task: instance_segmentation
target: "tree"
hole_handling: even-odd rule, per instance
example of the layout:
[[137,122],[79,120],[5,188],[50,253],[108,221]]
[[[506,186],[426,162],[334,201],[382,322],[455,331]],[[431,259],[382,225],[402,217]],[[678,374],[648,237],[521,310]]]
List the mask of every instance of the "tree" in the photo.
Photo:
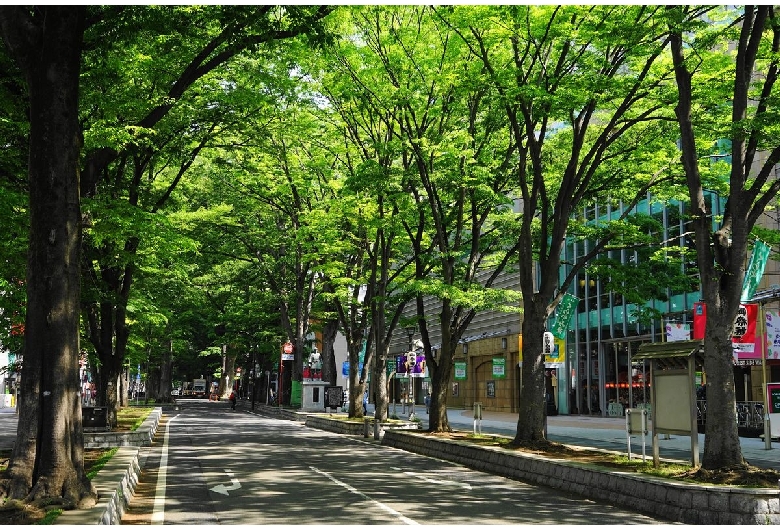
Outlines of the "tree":
[[[430,7],[373,7],[356,10],[354,20],[356,38],[351,41],[354,51],[343,61],[345,73],[358,87],[364,102],[348,109],[352,116],[367,115],[357,126],[377,151],[365,174],[376,173],[375,179],[398,176],[397,184],[385,184],[388,189],[381,204],[387,218],[397,218],[404,226],[408,256],[381,255],[383,246],[376,247],[377,259],[412,262],[411,280],[397,290],[416,299],[416,323],[422,337],[432,388],[430,430],[449,430],[446,413],[446,395],[451,376],[452,360],[457,344],[478,309],[502,307],[510,295],[490,288],[512,258],[516,239],[507,236],[511,230],[511,187],[508,170],[514,147],[508,136],[502,111],[493,93],[482,84],[482,65],[449,28],[432,15]],[[429,325],[441,329],[442,341],[434,357]],[[437,299],[441,304],[435,316],[427,312],[425,298]]]
[[561,252],[571,233],[569,228],[579,209],[595,201],[624,201],[629,205],[644,197],[651,186],[671,177],[663,168],[672,143],[659,122],[666,106],[660,90],[667,71],[652,68],[665,47],[664,30],[658,7],[634,6],[486,6],[477,10],[443,9],[436,11],[451,24],[483,64],[490,84],[500,95],[518,153],[515,170],[521,205],[519,252],[520,288],[523,296],[522,351],[523,373],[516,444],[544,439],[545,388],[542,337],[549,317],[577,274],[588,261],[606,248],[607,243],[624,235],[625,218],[600,227],[589,253],[570,266],[566,277],[560,281]]
[[[126,230],[86,248],[83,273],[98,290],[97,295],[84,299],[89,325],[88,335],[100,360],[100,397],[114,414],[116,394],[112,387],[120,372],[128,337],[125,311],[137,265],[137,249],[148,221],[161,209],[201,152],[226,130],[237,126],[238,116],[250,111],[241,91],[228,89],[235,73],[229,66],[274,44],[306,34],[312,43],[321,38],[320,22],[333,8],[326,6],[203,6],[195,9],[167,8],[156,10],[140,5],[117,10],[96,8],[85,60],[89,82],[85,108],[86,153],[81,183],[82,194],[123,213],[118,224]],[[97,208],[89,212],[94,215],[105,214],[109,210]],[[166,183],[161,187],[153,186],[158,179]],[[156,57],[155,61],[145,61],[144,57]]]
[[[398,325],[403,309],[411,297],[402,292],[401,285],[407,281],[411,254],[409,245],[405,243],[400,216],[408,214],[411,203],[401,184],[402,177],[397,164],[402,148],[397,134],[399,107],[391,97],[378,96],[373,92],[376,88],[366,71],[371,69],[372,54],[365,55],[346,40],[327,48],[327,66],[320,68],[327,73],[320,81],[321,89],[334,111],[325,118],[343,132],[345,147],[337,155],[344,177],[338,200],[331,211],[344,235],[345,244],[325,260],[325,272],[332,299],[347,340],[350,357],[350,416],[362,410],[362,399],[369,369],[373,364],[372,385],[375,402],[375,417],[377,421],[386,421],[388,411],[387,364],[391,337]],[[343,32],[352,33],[355,28],[353,17],[358,13],[345,11]],[[364,346],[363,371],[358,374],[359,354]]]
[[[709,389],[703,468],[713,469],[744,465],[735,420],[735,384],[732,367],[732,334],[740,302],[751,233],[761,215],[780,190],[780,181],[774,177],[774,168],[780,160],[780,143],[776,133],[779,115],[776,106],[780,24],[772,6],[745,6],[741,13],[732,7],[721,20],[717,12],[707,13],[693,7],[669,7],[672,57],[678,94],[675,112],[679,126],[681,157],[690,199],[702,293],[707,309],[707,318],[704,342],[704,367]],[[709,164],[714,144],[721,139],[729,139],[731,146],[731,167],[727,182],[712,182],[700,166]],[[723,219],[713,219],[706,198],[706,189],[721,189],[727,198]]]
[[48,6],[27,7],[7,6],[0,9],[0,25],[5,45],[26,78],[30,112],[30,152],[29,160],[30,224],[27,272],[27,309],[25,325],[24,372],[21,385],[17,438],[7,472],[8,483],[3,485],[8,497],[33,499],[60,497],[73,504],[95,503],[96,494],[84,472],[82,424],[78,383],[80,274],[81,214],[79,196],[79,163],[81,134],[78,120],[81,49],[85,23],[86,7]]

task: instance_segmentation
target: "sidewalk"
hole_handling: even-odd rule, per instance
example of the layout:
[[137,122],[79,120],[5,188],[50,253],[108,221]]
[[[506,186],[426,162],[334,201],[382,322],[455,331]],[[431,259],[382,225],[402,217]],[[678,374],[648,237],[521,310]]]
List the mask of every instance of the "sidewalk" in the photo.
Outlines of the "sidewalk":
[[[623,452],[627,451],[626,417],[609,417],[574,415],[559,415],[547,417],[547,436],[550,440],[573,446],[610,450]],[[741,437],[740,442],[744,459],[752,465],[764,468],[780,470],[780,442],[772,440],[771,449],[767,450],[763,439]],[[512,437],[517,433],[518,413],[482,411],[481,432],[485,434],[499,434]],[[659,457],[688,462],[692,462],[691,443],[691,436],[675,435],[658,435]],[[452,429],[474,431],[473,410],[449,409],[447,414]],[[631,436],[631,454],[642,454],[642,437],[635,434]],[[645,454],[649,460],[653,457],[652,430],[645,437]],[[424,405],[415,405],[415,414],[427,428],[428,420]],[[703,456],[704,446],[704,434],[698,434],[698,445],[700,461]],[[401,418],[408,418],[409,410],[396,405],[396,414]],[[373,413],[373,405],[370,409]]]

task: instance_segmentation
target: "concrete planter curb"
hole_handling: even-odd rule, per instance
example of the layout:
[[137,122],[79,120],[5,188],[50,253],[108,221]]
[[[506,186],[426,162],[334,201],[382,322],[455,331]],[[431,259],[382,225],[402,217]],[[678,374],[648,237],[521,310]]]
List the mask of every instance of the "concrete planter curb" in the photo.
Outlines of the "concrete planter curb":
[[121,524],[121,520],[128,507],[138,483],[141,467],[141,446],[150,446],[156,433],[163,411],[162,407],[156,407],[136,431],[130,432],[96,432],[84,433],[85,448],[104,448],[119,447],[117,452],[96,475],[92,482],[98,494],[98,502],[94,507],[84,510],[67,510],[55,519],[54,525],[86,525],[99,524],[112,525]]
[[89,432],[84,432],[84,448],[105,448],[135,446],[139,447],[151,445],[162,415],[162,407],[156,407],[136,431],[129,432],[125,431],[121,432],[115,431]]
[[443,440],[424,435],[400,431],[387,431],[382,444],[453,462],[481,471],[577,494],[595,500],[604,501],[642,513],[676,522],[701,525],[719,524],[780,525],[780,489],[743,488],[700,485],[653,477],[638,473],[614,471],[592,465],[559,461],[528,453],[524,454],[496,447],[482,447],[454,440]]
[[121,520],[129,505],[137,485],[141,469],[140,460],[140,447],[127,446],[119,448],[117,452],[110,460],[103,469],[98,472],[92,482],[99,496],[97,504],[90,509],[65,511],[55,519],[54,524],[79,526],[96,524],[115,525],[121,524]]

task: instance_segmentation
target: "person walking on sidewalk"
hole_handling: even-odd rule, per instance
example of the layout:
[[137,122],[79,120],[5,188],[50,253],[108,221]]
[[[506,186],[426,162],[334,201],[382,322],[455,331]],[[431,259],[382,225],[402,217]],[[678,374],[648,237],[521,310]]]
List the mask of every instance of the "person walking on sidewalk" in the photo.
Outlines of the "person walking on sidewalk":
[[236,403],[237,399],[235,391],[233,390],[230,395],[229,398],[230,403],[231,401],[231,408],[232,410],[236,410]]

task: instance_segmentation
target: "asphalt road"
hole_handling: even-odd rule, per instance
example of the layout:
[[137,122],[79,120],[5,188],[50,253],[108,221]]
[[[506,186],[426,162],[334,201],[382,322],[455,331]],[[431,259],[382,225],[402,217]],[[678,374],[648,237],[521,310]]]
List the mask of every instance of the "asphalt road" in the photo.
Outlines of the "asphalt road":
[[[144,488],[147,506],[153,506],[150,522],[168,524],[273,524],[277,525],[320,524],[362,525],[379,524],[507,525],[512,524],[650,524],[665,522],[632,513],[626,510],[472,470],[454,464],[387,447],[373,441],[311,429],[292,421],[261,417],[242,410],[230,412],[228,403],[185,402],[177,415],[168,418],[159,435],[168,441],[155,444],[145,466],[160,466],[153,487]],[[135,497],[130,505],[145,501]]]

